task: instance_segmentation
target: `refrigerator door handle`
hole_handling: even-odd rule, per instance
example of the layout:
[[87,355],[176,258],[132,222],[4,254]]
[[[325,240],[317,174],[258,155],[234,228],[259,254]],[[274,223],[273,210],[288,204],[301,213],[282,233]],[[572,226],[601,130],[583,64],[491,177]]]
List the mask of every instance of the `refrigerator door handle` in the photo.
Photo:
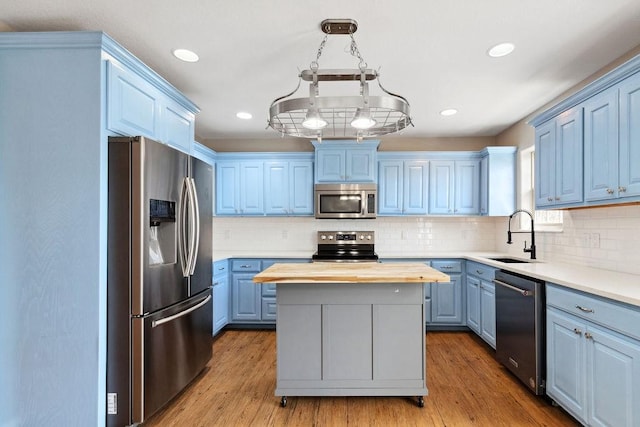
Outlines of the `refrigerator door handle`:
[[178,228],[178,251],[183,277],[188,277],[189,265],[189,257],[186,239],[188,235],[187,224],[187,219],[185,214],[187,210],[187,205],[189,202],[189,189],[188,178],[184,178],[181,188],[178,212],[178,218],[177,222]]
[[167,323],[184,316],[200,308],[206,304],[212,297],[209,295],[206,297],[197,304],[187,309],[173,315],[157,320],[152,321],[152,329],[163,324]]
[[191,240],[192,241],[191,260],[191,265],[189,269],[189,275],[193,275],[195,270],[199,248],[200,228],[200,214],[199,210],[198,197],[196,189],[195,181],[193,178],[189,178],[189,182],[191,187],[191,194],[192,208],[195,232]]
[[196,209],[195,196],[193,192],[193,186],[190,178],[185,178],[185,182],[187,187],[188,201],[188,209],[189,215],[187,219],[186,218],[187,223],[186,227],[188,235],[188,244],[186,249],[187,257],[186,268],[184,271],[186,278],[194,272],[192,267],[195,261],[195,254],[196,250],[195,245],[197,238],[196,228],[197,224],[195,209]]

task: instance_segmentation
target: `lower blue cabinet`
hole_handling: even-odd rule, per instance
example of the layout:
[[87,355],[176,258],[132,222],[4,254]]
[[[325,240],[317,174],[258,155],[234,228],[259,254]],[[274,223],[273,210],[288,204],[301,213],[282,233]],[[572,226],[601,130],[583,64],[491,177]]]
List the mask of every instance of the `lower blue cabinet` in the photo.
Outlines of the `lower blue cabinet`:
[[[640,318],[640,310],[610,302],[581,293],[566,290],[547,284],[547,394],[582,423],[586,425],[635,426],[640,424],[640,340],[623,334],[628,329],[631,334],[639,332],[635,326]],[[610,321],[617,331],[606,326]]]
[[440,260],[431,262],[432,267],[449,275],[451,280],[448,282],[433,283],[431,287],[431,322],[427,324],[436,325],[449,325],[462,326],[466,325],[465,306],[465,296],[463,292],[463,269],[461,260]]
[[226,260],[216,261],[213,265],[213,280],[212,287],[213,309],[213,334],[214,336],[225,326],[229,323],[229,300],[230,296],[229,287],[229,282],[228,261]]
[[282,263],[307,263],[311,260],[306,258],[282,259],[268,258],[270,259],[231,259],[231,293],[230,298],[231,316],[230,323],[256,325],[267,324],[275,324],[276,318],[276,289],[277,285],[273,283],[259,284],[253,282],[253,276],[277,262]]

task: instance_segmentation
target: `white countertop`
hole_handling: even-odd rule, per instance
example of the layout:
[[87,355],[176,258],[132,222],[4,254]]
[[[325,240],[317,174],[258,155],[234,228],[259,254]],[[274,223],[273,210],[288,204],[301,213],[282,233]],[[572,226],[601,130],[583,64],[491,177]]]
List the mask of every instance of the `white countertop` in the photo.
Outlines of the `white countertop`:
[[[377,252],[381,259],[438,258],[459,258],[474,261],[498,268],[503,269],[592,294],[608,298],[640,307],[640,276],[584,266],[541,260],[537,260],[527,263],[515,263],[509,264],[491,260],[490,257],[503,257],[518,258],[530,261],[525,257],[515,257],[504,253],[486,252],[432,252],[416,254],[389,254]],[[262,252],[257,251],[244,253],[223,253],[219,252],[214,254],[214,261],[227,258],[299,258],[306,259],[310,258],[313,252],[304,253],[300,251],[290,252]]]

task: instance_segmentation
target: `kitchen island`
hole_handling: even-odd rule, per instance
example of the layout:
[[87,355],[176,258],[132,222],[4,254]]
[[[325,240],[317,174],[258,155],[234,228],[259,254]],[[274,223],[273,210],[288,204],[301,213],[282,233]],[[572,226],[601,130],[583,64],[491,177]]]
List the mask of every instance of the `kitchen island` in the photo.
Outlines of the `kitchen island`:
[[275,264],[254,277],[255,283],[277,283],[277,382],[275,395],[281,397],[281,405],[286,406],[288,396],[417,396],[419,407],[424,405],[423,396],[427,395],[425,357],[424,282],[449,282],[448,276],[422,263],[328,263],[294,264]]

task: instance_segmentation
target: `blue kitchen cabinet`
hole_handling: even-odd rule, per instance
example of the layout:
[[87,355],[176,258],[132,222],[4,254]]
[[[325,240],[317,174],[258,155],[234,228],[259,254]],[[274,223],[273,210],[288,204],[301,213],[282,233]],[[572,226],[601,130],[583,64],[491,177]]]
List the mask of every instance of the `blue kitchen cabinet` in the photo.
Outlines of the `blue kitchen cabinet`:
[[640,423],[640,332],[637,327],[640,321],[640,312],[638,308],[547,283],[547,394],[582,423],[588,425],[636,426]]
[[477,215],[480,211],[480,159],[474,160],[434,160],[430,162],[429,185],[429,213],[441,215]]
[[315,182],[319,183],[366,182],[376,182],[377,176],[376,161],[377,147],[380,141],[364,141],[359,143],[352,141],[344,141],[332,140],[320,143],[313,142],[316,151],[315,156],[316,167],[315,174]]
[[216,168],[216,214],[237,216],[268,215],[278,216],[287,215],[313,215],[313,164],[310,154],[304,153],[218,153]]
[[405,161],[401,160],[380,160],[379,165],[378,214],[383,215],[427,215],[427,205],[428,161],[422,160]]
[[265,210],[266,215],[313,215],[313,165],[311,161],[271,161],[264,164],[265,176],[264,180]]
[[593,97],[584,103],[584,162],[585,166],[584,177],[585,200],[590,201],[612,199],[617,197],[618,189],[618,95],[616,88],[612,88]]
[[192,154],[194,138],[195,112],[165,95],[161,90],[139,74],[132,72],[123,65],[115,61],[107,61],[107,128],[112,131],[124,135],[141,135],[162,142],[188,154]]
[[636,56],[532,119],[530,124],[536,127],[535,199],[537,208],[593,206],[635,202],[640,201],[640,56]]
[[167,144],[177,149],[187,153],[192,153],[194,149],[193,145],[194,143],[193,137],[195,132],[195,115],[174,101],[167,101],[162,104],[162,109],[161,118],[164,129],[164,137],[160,139]]
[[239,214],[240,204],[240,167],[239,162],[217,162],[216,167],[216,214],[221,215],[234,215]]
[[229,323],[229,302],[230,296],[228,260],[221,260],[213,263],[213,281],[212,286],[213,308],[213,334],[214,336],[225,326]]
[[623,198],[640,196],[640,73],[636,73],[619,85],[619,172],[618,197]]
[[263,181],[263,163],[258,161],[218,161],[216,168],[216,214],[221,215],[260,215],[264,214]]
[[245,215],[264,214],[264,188],[263,181],[264,177],[263,170],[263,163],[259,161],[240,162],[240,214]]
[[495,286],[492,281],[494,279],[496,269],[476,262],[467,261],[466,266],[466,276],[465,280],[466,292],[466,324],[471,329],[490,345],[495,349],[496,345],[496,329]]
[[542,207],[580,203],[583,199],[583,191],[582,186],[583,178],[583,126],[582,122],[583,114],[583,107],[579,106],[567,111],[556,118],[536,128],[535,183],[535,192],[536,206]]
[[253,282],[253,276],[257,273],[261,271],[261,261],[257,259],[231,259],[231,280],[232,284],[231,295],[231,318],[232,322],[247,322],[252,323],[261,321],[262,291],[260,285]]
[[480,330],[480,337],[495,349],[496,347],[496,313],[495,290],[495,286],[493,282],[489,281],[481,280],[480,289],[480,311],[481,315]]
[[477,334],[480,335],[480,325],[481,321],[480,308],[480,280],[476,277],[468,274],[466,278],[466,295],[467,303],[466,307],[467,309],[466,318],[467,326]]
[[457,325],[462,326],[466,325],[465,296],[463,292],[463,272],[462,261],[458,260],[439,260],[430,262],[432,267],[449,275],[450,277],[450,282],[443,282],[433,283],[431,287],[431,321],[430,325]]
[[480,215],[493,216],[508,216],[516,209],[516,147],[487,147],[481,151],[480,170]]

